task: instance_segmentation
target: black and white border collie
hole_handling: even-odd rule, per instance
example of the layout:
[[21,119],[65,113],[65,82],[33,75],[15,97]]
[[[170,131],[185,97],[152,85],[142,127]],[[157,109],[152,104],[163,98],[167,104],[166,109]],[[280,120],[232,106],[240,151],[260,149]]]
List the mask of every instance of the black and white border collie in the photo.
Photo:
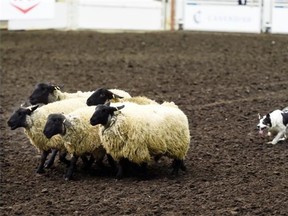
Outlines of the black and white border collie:
[[276,135],[272,141],[267,143],[275,145],[276,144],[280,141],[286,139],[288,135],[288,107],[287,107],[282,110],[274,110],[273,112],[269,113],[261,118],[260,114],[259,117],[259,123],[257,126],[260,135],[263,135],[265,130],[268,129],[268,135],[270,136],[274,134],[276,134]]

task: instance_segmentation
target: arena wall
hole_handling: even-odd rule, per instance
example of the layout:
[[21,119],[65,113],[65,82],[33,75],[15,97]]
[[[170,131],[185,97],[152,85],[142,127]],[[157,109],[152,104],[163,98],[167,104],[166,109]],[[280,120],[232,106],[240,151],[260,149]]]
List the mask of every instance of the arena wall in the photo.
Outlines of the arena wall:
[[[175,30],[204,31],[229,32],[238,32],[259,33],[263,32],[288,34],[288,28],[287,22],[288,18],[288,0],[20,0],[0,0],[0,19],[2,24],[0,27],[10,30],[60,29],[67,30],[75,30],[88,29],[112,31],[152,31]],[[46,3],[45,12],[43,9]]]
[[187,0],[184,6],[185,10],[184,15],[184,29],[191,30],[210,31],[233,32],[261,33],[261,0],[253,1],[243,1],[243,6],[240,0],[239,2],[234,0],[218,1],[192,0]]
[[271,31],[273,33],[283,33],[288,34],[288,0],[273,0],[272,2],[272,6]]

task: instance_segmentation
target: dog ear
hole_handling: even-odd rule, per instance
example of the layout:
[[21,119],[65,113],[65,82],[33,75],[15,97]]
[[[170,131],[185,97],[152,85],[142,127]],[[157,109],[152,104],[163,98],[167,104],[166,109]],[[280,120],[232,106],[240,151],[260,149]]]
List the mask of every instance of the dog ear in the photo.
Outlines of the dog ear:
[[270,118],[270,113],[269,113],[265,116],[268,118]]
[[259,112],[258,115],[259,121],[261,118],[261,116]]

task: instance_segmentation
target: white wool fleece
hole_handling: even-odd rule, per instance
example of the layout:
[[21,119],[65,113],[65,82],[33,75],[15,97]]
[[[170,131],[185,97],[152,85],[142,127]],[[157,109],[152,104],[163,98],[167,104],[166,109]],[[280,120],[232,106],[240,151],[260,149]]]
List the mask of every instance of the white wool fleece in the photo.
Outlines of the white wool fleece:
[[89,153],[93,154],[96,159],[100,159],[100,158],[105,156],[105,151],[101,143],[99,135],[99,126],[92,126],[90,123],[90,119],[93,114],[95,110],[95,106],[88,106],[76,110],[72,112],[65,116],[66,133],[63,137],[65,148],[67,149],[68,153],[73,154],[79,156],[86,154],[84,153]]
[[[149,162],[153,156],[161,154],[166,155],[171,158],[184,159],[189,148],[190,142],[190,136],[188,120],[185,114],[173,103],[166,103],[162,105],[140,105],[129,103],[124,103],[125,107],[119,111],[112,119],[111,125],[107,127],[101,126],[100,136],[102,143],[108,154],[109,154],[117,161],[124,157],[136,163]],[[115,103],[113,106],[117,106]]]
[[85,100],[73,99],[68,99],[70,100],[59,101],[44,105],[34,111],[31,115],[26,117],[27,126],[24,130],[32,145],[34,145],[37,149],[42,150],[48,150],[52,148],[63,149],[64,147],[62,139],[60,136],[56,136],[49,139],[42,133],[44,128],[49,114],[59,112],[64,113],[69,113],[76,109],[81,108],[79,107],[87,106]]

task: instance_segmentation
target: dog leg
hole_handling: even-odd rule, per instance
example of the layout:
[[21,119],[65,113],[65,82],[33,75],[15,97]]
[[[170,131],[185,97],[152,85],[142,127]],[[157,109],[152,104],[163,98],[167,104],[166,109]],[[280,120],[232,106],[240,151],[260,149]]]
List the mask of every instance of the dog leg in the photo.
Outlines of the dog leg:
[[273,145],[277,144],[281,137],[284,135],[285,131],[280,131],[275,137],[272,141],[273,142],[269,142],[269,144],[273,144]]

